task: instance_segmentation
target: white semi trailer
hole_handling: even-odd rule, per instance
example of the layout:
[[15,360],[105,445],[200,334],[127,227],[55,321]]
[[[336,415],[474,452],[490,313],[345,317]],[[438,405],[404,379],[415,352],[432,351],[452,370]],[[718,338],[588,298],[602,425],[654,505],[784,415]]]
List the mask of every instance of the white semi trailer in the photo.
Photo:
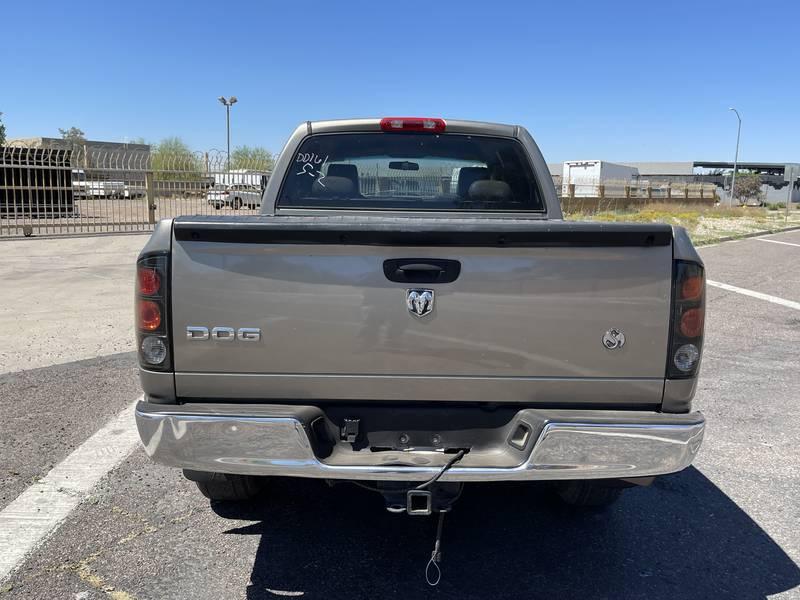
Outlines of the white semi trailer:
[[584,160],[580,161],[567,161],[563,163],[562,194],[569,195],[569,184],[575,184],[575,197],[595,197],[599,195],[599,184],[618,184],[621,188],[628,182],[638,179],[639,173],[638,168],[599,160]]

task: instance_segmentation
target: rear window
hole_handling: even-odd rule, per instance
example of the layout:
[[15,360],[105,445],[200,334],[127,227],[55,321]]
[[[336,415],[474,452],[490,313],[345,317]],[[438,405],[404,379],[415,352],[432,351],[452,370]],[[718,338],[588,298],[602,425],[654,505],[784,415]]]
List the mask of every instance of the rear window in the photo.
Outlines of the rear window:
[[302,143],[291,165],[278,200],[278,206],[285,208],[439,211],[544,211],[544,204],[527,155],[521,144],[511,139],[451,134],[377,133],[331,134],[311,136]]

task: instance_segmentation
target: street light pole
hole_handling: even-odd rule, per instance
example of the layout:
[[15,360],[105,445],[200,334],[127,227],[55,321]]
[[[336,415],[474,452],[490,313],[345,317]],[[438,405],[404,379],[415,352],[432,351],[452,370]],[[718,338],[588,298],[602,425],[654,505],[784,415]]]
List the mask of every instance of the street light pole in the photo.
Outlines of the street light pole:
[[728,109],[736,114],[738,121],[737,136],[735,156],[731,187],[730,198],[730,205],[732,208],[734,199],[735,192],[736,172],[737,174],[738,159],[739,145],[742,119],[740,115],[736,109],[732,107]]
[[230,112],[231,106],[237,102],[237,99],[234,95],[227,99],[223,96],[220,96],[218,99],[226,108],[227,141],[227,170],[230,171]]
[[228,170],[230,170],[230,105],[226,103],[226,119],[227,141],[227,150],[226,154],[227,158]]

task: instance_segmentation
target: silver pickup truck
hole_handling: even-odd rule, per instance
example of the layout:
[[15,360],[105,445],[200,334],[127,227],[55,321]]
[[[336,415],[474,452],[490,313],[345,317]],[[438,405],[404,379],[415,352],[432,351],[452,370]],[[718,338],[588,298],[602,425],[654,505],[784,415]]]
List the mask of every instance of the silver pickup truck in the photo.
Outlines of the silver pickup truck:
[[705,287],[703,264],[683,229],[662,224],[590,223],[565,221],[546,164],[528,131],[518,126],[427,118],[382,118],[302,123],[289,139],[264,192],[259,216],[193,216],[161,221],[137,260],[136,323],[143,397],[135,416],[145,450],[154,461],[179,468],[212,500],[250,499],[275,475],[354,481],[382,493],[390,510],[418,515],[448,510],[466,481],[547,481],[567,503],[598,506],[615,500],[621,490],[688,467],[701,445],[705,423],[702,414],[691,410],[702,352]]

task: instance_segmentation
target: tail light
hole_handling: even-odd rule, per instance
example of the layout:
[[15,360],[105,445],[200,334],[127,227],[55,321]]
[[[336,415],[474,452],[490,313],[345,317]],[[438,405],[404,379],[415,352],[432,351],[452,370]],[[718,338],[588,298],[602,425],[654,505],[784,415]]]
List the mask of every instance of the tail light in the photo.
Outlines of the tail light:
[[153,332],[159,329],[162,321],[160,304],[155,301],[141,298],[138,302],[138,324],[141,331]]
[[410,131],[436,133],[443,133],[446,128],[446,122],[440,118],[400,117],[387,117],[380,120],[380,126],[383,131],[398,132],[406,132]]
[[161,277],[156,269],[142,265],[137,267],[137,278],[138,292],[144,296],[151,296],[157,294],[161,285]]
[[670,342],[667,370],[667,379],[690,378],[696,376],[699,368],[702,350],[705,309],[705,280],[703,267],[697,263],[679,260],[674,262],[674,277]]
[[149,370],[166,371],[171,369],[171,347],[169,335],[168,300],[168,254],[159,253],[144,256],[139,259],[137,266],[135,299],[136,309],[136,327],[138,356],[141,367]]

